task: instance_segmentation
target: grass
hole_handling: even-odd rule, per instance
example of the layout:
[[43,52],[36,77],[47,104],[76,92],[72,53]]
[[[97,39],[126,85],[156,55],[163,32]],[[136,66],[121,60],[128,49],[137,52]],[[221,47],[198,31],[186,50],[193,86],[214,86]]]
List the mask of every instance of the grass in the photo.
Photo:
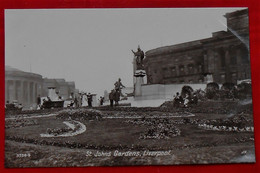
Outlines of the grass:
[[[23,127],[6,129],[6,137],[10,137],[14,136],[29,139],[34,139],[39,141],[44,140],[50,142],[54,142],[63,144],[68,141],[80,144],[83,146],[95,146],[100,149],[97,150],[92,147],[80,148],[69,148],[64,145],[60,147],[48,145],[36,145],[32,143],[24,143],[11,140],[6,140],[5,151],[5,167],[45,167],[88,166],[101,166],[124,165],[155,165],[188,164],[223,163],[227,163],[236,162],[235,158],[242,157],[241,152],[246,151],[254,153],[254,137],[252,132],[228,132],[207,130],[199,128],[194,124],[175,124],[181,131],[181,135],[168,139],[139,139],[140,135],[149,127],[146,125],[137,125],[125,122],[127,119],[116,119],[86,120],[82,121],[86,126],[86,132],[72,137],[44,138],[39,137],[41,133],[46,133],[47,128],[58,128],[66,127],[62,119],[56,119],[54,115],[53,117],[37,118],[38,125],[27,126]],[[114,152],[115,150],[126,151],[140,151],[149,150],[162,151],[171,150],[171,155],[167,156],[153,157],[146,156],[134,157],[86,157],[87,150],[95,152],[100,151],[108,151]],[[228,115],[222,114],[205,114],[201,113],[192,118],[203,119],[213,119],[226,117]],[[31,153],[31,157],[25,158],[17,158],[16,155],[20,153]],[[183,118],[172,118],[176,120]]]

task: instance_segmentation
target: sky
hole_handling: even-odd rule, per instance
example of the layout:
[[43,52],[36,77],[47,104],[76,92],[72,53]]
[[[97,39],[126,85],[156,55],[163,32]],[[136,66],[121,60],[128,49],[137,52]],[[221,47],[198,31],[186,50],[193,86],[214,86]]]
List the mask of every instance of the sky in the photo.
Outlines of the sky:
[[5,64],[24,71],[36,73],[48,78],[63,78],[67,81],[75,81],[76,87],[81,91],[95,93],[102,96],[105,90],[109,91],[114,88],[114,84],[120,77],[124,86],[133,87],[133,58],[132,48],[135,52],[139,44],[143,52],[160,47],[211,37],[212,33],[217,31],[226,30],[226,24],[225,13],[232,12],[243,8],[159,8],[157,9],[13,9],[5,10]]

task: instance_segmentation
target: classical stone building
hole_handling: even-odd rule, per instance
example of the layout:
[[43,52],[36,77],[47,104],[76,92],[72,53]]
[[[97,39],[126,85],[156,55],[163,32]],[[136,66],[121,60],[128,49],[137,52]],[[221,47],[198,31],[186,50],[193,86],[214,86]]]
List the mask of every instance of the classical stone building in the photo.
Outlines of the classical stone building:
[[37,95],[42,94],[43,82],[42,76],[37,74],[26,72],[13,68],[9,66],[5,66],[5,102],[9,101],[11,102],[15,100],[19,101],[17,102],[23,104],[23,106],[30,106],[37,102],[36,101]]
[[24,107],[35,107],[36,105],[38,95],[42,97],[44,97],[48,96],[48,89],[51,88],[55,88],[56,93],[64,99],[69,99],[70,95],[75,96],[78,92],[78,91],[75,87],[75,83],[73,82],[68,82],[64,80],[66,79],[54,79],[42,78],[42,76],[38,74],[27,72],[25,72],[9,66],[5,66],[5,102],[9,101],[10,102],[17,100],[20,104],[21,102]]
[[251,79],[249,51],[249,41],[248,10],[244,9],[223,15],[227,18],[227,31],[221,31],[212,33],[212,37],[205,39],[169,46],[161,47],[146,52],[146,57],[144,60],[144,64],[147,75],[147,84],[161,84],[202,83],[206,83],[206,77],[211,76],[214,82],[222,84],[226,82],[230,82],[237,83],[238,80]]

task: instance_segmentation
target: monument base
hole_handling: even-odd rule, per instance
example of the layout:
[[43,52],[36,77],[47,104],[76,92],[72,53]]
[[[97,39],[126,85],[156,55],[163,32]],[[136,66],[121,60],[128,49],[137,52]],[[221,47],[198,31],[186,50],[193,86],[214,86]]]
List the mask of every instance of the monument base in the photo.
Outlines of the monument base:
[[145,70],[136,70],[134,74],[135,77],[144,77],[146,74]]
[[134,75],[136,79],[135,81],[134,92],[134,96],[142,96],[142,89],[141,87],[143,83],[144,85],[144,80],[143,78],[146,74],[147,73],[143,70],[136,70]]
[[204,79],[204,80],[206,83],[210,83],[213,82],[213,78],[212,74],[207,74]]
[[142,96],[142,90],[141,86],[144,82],[143,81],[143,77],[136,77],[135,90],[134,95],[137,96]]

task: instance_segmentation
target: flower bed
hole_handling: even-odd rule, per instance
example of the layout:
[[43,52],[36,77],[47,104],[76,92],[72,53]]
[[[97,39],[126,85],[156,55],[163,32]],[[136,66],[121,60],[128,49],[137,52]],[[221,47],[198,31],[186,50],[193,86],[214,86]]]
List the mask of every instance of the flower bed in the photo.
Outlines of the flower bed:
[[13,113],[15,112],[5,112],[5,116],[12,117],[14,115],[22,115],[20,116],[27,115],[25,116],[34,115],[39,115],[39,114],[41,115],[48,114],[62,110],[62,108],[55,108],[57,109],[52,109],[36,110],[25,110],[18,112]]
[[211,113],[220,114],[239,113],[243,113],[252,114],[252,103],[246,104],[241,104],[240,102],[236,101],[213,101],[207,100],[209,101],[202,101],[197,104],[198,105],[193,105],[189,107],[185,108],[179,107],[173,107],[173,103],[172,101],[168,101],[162,104],[161,107],[162,110],[170,112],[173,111],[181,112],[182,111],[186,111],[192,113]]
[[101,112],[96,110],[88,109],[80,108],[82,109],[68,109],[60,111],[58,113],[56,117],[58,119],[70,119],[82,121],[83,120],[100,120],[102,118],[101,113]]
[[52,129],[47,128],[49,129],[46,130],[46,134],[40,134],[41,137],[63,137],[74,136],[82,133],[86,131],[86,126],[83,124],[77,121],[64,121],[63,123],[67,125],[68,127]]
[[137,125],[147,125],[148,127],[145,132],[140,135],[139,139],[167,139],[180,135],[180,129],[173,125],[173,120],[167,119],[162,119],[158,118],[148,119],[144,117],[141,119],[136,119],[124,121],[127,123],[131,123]]
[[26,126],[38,125],[38,124],[37,120],[21,119],[12,119],[10,120],[5,120],[5,127],[6,129],[11,128],[25,127]]
[[225,119],[209,120],[206,122],[200,122],[198,123],[198,127],[210,130],[223,131],[243,132],[253,132],[254,130],[253,124],[253,120],[250,115],[244,114],[241,114],[237,115],[233,115],[232,117]]

